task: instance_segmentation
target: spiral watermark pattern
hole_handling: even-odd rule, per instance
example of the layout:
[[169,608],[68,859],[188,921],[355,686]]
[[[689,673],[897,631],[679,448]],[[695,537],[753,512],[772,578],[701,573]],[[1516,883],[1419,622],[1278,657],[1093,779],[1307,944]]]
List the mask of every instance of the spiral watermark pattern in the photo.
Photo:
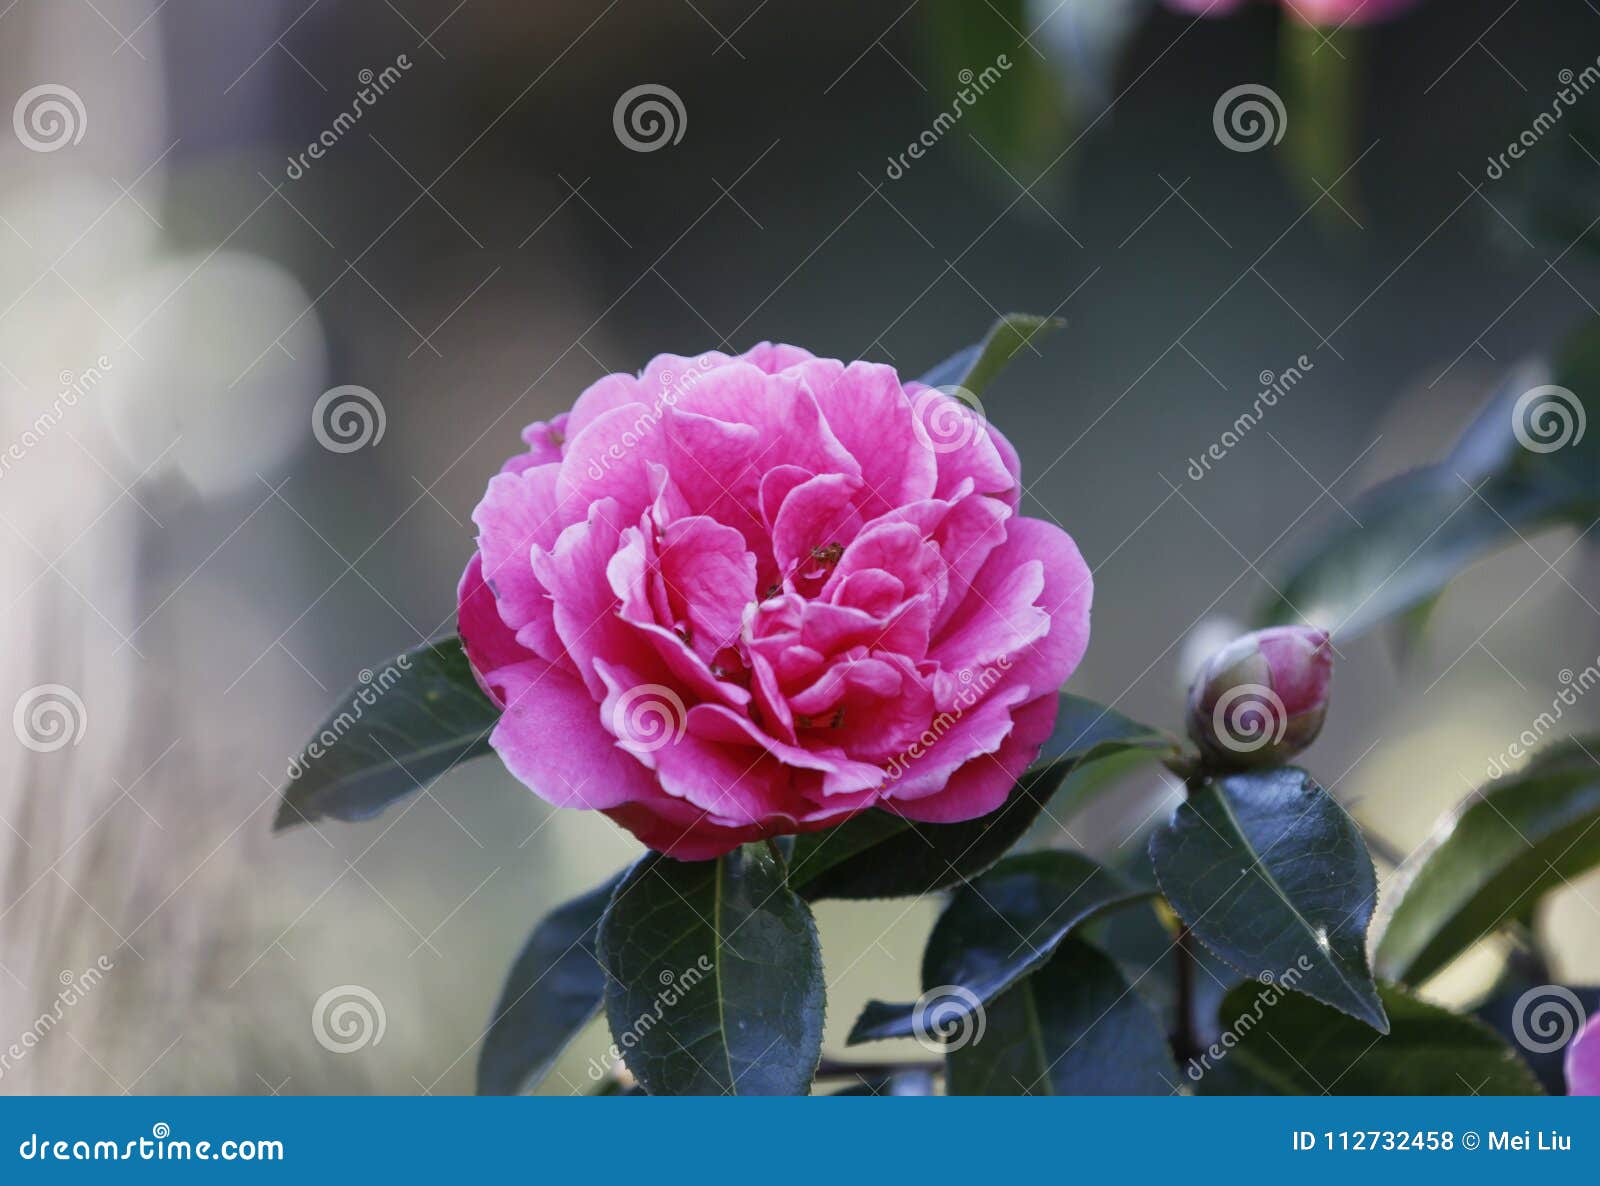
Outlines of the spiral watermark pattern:
[[1517,399],[1512,411],[1512,430],[1519,444],[1533,453],[1550,453],[1581,441],[1586,431],[1586,415],[1582,400],[1568,388],[1554,385],[1541,385],[1526,392]]
[[669,87],[655,83],[645,83],[630,88],[618,98],[613,111],[613,129],[622,146],[637,152],[652,152],[668,145],[675,145],[681,141],[686,131],[687,119],[686,109],[679,95]]
[[379,997],[365,986],[346,984],[329,989],[318,998],[312,1010],[312,1029],[318,1044],[331,1052],[341,1054],[352,1053],[381,1042],[386,1030],[386,1013]]
[[1287,730],[1288,716],[1284,703],[1272,689],[1262,684],[1247,683],[1233,687],[1219,697],[1212,713],[1213,734],[1221,744],[1236,753],[1250,753],[1269,745],[1281,742]]
[[1578,705],[1581,698],[1600,687],[1600,655],[1579,671],[1563,667],[1557,677],[1561,687],[1552,698],[1548,709],[1539,712],[1506,748],[1488,761],[1487,772],[1490,779],[1497,779],[1509,773],[1534,752],[1561,724]]
[[950,454],[966,448],[987,433],[987,419],[978,395],[957,384],[922,390],[912,400],[913,432],[922,444],[937,454]]
[[1283,139],[1287,125],[1287,114],[1283,101],[1275,91],[1262,84],[1245,82],[1224,92],[1216,102],[1213,112],[1213,129],[1220,143],[1234,152],[1252,152],[1269,144],[1275,145]]
[[87,712],[83,701],[73,689],[60,684],[45,684],[29,688],[16,702],[13,715],[14,731],[19,741],[27,748],[37,753],[49,753],[80,744],[87,730]]
[[387,422],[384,406],[378,396],[369,389],[356,385],[343,385],[328,390],[318,400],[313,410],[313,434],[320,445],[333,453],[348,454],[381,442],[386,432]]
[[32,151],[44,153],[54,152],[81,142],[87,130],[87,112],[83,101],[76,91],[62,84],[46,83],[32,87],[21,95],[14,106],[13,123],[15,133],[22,144]]
[[980,997],[962,985],[942,985],[924,992],[915,1003],[912,1021],[915,1039],[925,1048],[934,1053],[944,1054],[981,1041],[986,1031],[986,1012]]
[[1519,997],[1513,1008],[1512,1027],[1515,1038],[1524,1049],[1537,1054],[1549,1053],[1562,1048],[1581,1030],[1587,1021],[1586,1011],[1577,995],[1562,985],[1546,984],[1529,989]]
[[655,683],[632,687],[618,699],[612,709],[612,731],[636,753],[649,753],[677,743],[684,735],[687,725],[687,709],[681,697],[670,688]]

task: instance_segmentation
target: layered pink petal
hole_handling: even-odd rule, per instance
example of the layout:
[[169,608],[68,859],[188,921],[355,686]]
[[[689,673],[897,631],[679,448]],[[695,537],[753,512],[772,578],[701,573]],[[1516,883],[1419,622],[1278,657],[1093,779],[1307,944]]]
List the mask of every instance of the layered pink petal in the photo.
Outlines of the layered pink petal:
[[893,800],[885,806],[909,819],[932,823],[958,822],[983,816],[999,808],[1028,767],[1037,759],[1042,746],[1052,733],[1059,710],[1059,700],[1052,694],[1022,705],[1013,712],[1013,730],[994,752],[975,757],[954,771],[940,790],[923,798]]
[[1015,514],[1020,483],[1015,453],[1001,435],[947,395],[900,381],[891,367],[818,359],[796,348],[763,343],[740,357],[658,355],[639,376],[609,376],[588,387],[570,414],[526,430],[527,448],[494,480],[474,516],[481,538],[459,588],[461,636],[475,675],[504,712],[491,740],[511,771],[552,803],[601,810],[648,845],[682,859],[705,859],[760,838],[825,828],[875,806],[936,823],[975,818],[1002,803],[1054,724],[1057,689],[1078,664],[1087,643],[1092,580],[1074,544],[1059,528]]
[[601,725],[593,697],[580,681],[551,665],[535,660],[495,670],[486,676],[505,709],[490,738],[490,743],[512,774],[554,806],[604,810],[649,793],[654,783],[649,772],[636,758],[617,747],[612,736]]

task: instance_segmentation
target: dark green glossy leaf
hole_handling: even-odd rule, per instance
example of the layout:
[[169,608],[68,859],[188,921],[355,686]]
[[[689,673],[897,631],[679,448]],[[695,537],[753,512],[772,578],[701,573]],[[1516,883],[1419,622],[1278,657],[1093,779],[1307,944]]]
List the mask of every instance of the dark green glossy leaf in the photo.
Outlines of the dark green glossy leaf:
[[1237,774],[1208,781],[1198,787],[1151,838],[1151,856],[1162,891],[1195,935],[1223,959],[1247,974],[1281,976],[1295,968],[1294,987],[1383,1031],[1388,1027],[1366,960],[1365,939],[1376,896],[1374,868],[1359,831],[1344,810],[1304,770],[1284,768]]
[[619,874],[601,886],[555,910],[535,928],[510,970],[481,1051],[477,1076],[477,1093],[491,1095],[519,1094],[537,1086],[569,1043],[600,1012],[606,979],[596,951],[598,925],[607,904],[624,874]]
[[1324,1095],[1541,1095],[1537,1082],[1515,1053],[1485,1024],[1420,1001],[1394,986],[1380,986],[1380,996],[1391,1025],[1389,1035],[1377,1038],[1362,1024],[1337,1011],[1275,986],[1247,983],[1228,994],[1217,1016],[1222,1037],[1185,1069],[1185,1077],[1200,1094]]
[[993,325],[981,341],[956,353],[924,374],[918,381],[928,386],[939,388],[957,386],[979,396],[1017,353],[1066,325],[1065,320],[1014,313],[1005,315]]
[[752,844],[713,861],[686,863],[653,853],[633,868],[618,888],[600,925],[599,952],[608,974],[604,1006],[615,1044],[640,1084],[652,1095],[791,1095],[807,1093],[820,1056],[825,988],[817,934],[808,906],[785,886],[783,868],[765,846]]
[[1600,767],[1583,761],[1585,755],[1574,744],[1547,759],[1549,765],[1487,784],[1442,822],[1427,846],[1409,861],[1375,953],[1376,969],[1383,977],[1415,984],[1423,981],[1495,929],[1525,916],[1543,895],[1600,863]]
[[1158,1018],[1107,956],[1078,939],[1067,939],[1045,965],[1020,982],[955,1032],[970,1039],[947,1055],[949,1090],[952,1095],[1168,1095],[1180,1080]]
[[273,826],[277,830],[327,817],[349,821],[370,818],[397,800],[420,789],[458,763],[489,753],[488,739],[500,712],[478,687],[458,640],[450,639],[417,648],[393,661],[368,681],[359,682],[342,699],[294,764]]
[[831,898],[859,899],[918,895],[967,881],[992,865],[1022,837],[1069,771],[1082,764],[1133,748],[1176,753],[1177,743],[1169,736],[1079,696],[1063,695],[1057,726],[1041,751],[1041,762],[1028,772],[1004,804],[986,816],[956,824],[918,824],[885,812],[866,812],[833,829],[797,837],[790,862],[790,884],[809,901]]
[[[989,1005],[1020,979],[1041,967],[1074,928],[1109,909],[1148,897],[1151,893],[1074,851],[1041,851],[1006,858],[957,893],[932,930],[923,958],[921,980],[923,991],[948,999],[939,1010],[944,1024],[962,1024],[966,1014]],[[882,1039],[915,1036],[926,1023],[924,1005],[871,1001],[849,1035],[849,1044]]]

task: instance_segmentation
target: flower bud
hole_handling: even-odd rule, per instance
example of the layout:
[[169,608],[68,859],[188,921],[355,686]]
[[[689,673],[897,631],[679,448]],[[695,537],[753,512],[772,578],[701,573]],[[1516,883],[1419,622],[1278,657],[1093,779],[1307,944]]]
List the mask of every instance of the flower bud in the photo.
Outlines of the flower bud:
[[1278,765],[1310,745],[1320,731],[1326,712],[1328,688],[1332,672],[1332,651],[1328,632],[1307,627],[1289,626],[1261,630],[1241,637],[1214,655],[1201,669],[1190,688],[1187,729],[1209,763],[1228,768]]

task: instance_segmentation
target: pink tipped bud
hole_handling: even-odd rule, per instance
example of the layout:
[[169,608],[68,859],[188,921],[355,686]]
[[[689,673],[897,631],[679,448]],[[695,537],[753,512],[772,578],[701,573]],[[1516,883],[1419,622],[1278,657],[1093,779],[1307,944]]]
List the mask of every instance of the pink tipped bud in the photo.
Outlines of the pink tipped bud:
[[1218,766],[1234,768],[1268,766],[1282,763],[1310,745],[1320,731],[1325,716],[1333,659],[1328,633],[1307,627],[1287,626],[1258,631],[1239,638],[1212,657],[1197,675],[1189,693],[1188,732],[1208,760]]

